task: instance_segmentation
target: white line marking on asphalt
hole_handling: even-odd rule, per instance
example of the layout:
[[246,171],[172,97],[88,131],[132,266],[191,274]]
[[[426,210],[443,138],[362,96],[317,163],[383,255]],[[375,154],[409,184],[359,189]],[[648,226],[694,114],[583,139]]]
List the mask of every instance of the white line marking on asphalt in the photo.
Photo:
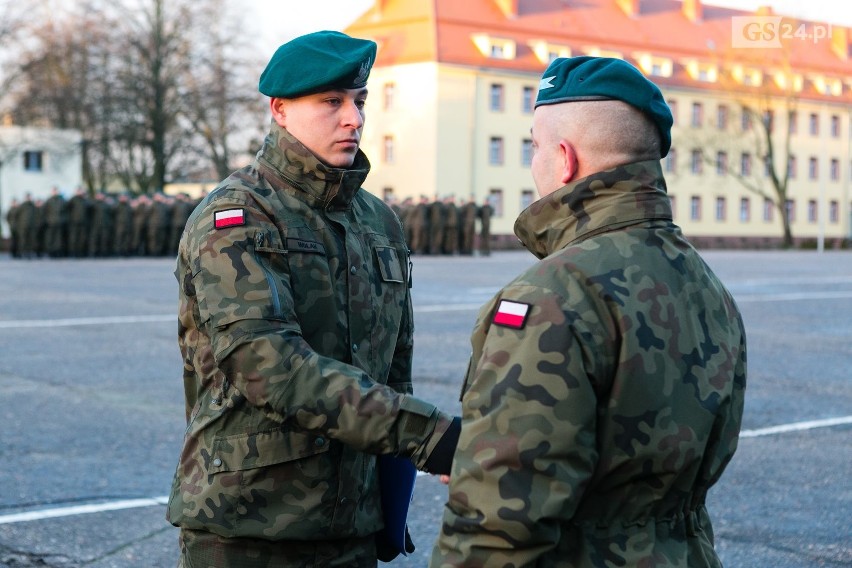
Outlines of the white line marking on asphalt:
[[841,299],[852,298],[852,291],[825,291],[823,292],[780,293],[772,294],[759,294],[755,295],[743,294],[734,294],[734,298],[738,303],[745,302],[761,302],[784,301],[818,300],[833,299]]
[[99,317],[71,318],[44,320],[20,320],[0,321],[0,328],[31,328],[60,327],[90,325],[119,324],[131,323],[162,322],[166,322],[170,321],[177,322],[177,313],[166,315],[154,315]]
[[13,514],[0,516],[0,525],[53,518],[127,509],[163,505],[168,502],[168,497],[159,497],[116,501],[97,504],[72,506]]
[[839,425],[852,424],[852,416],[834,418],[793,423],[770,427],[752,430],[745,430],[740,433],[740,438],[747,438],[771,435],[790,432],[808,430],[818,428],[835,426]]
[[[12,320],[0,321],[0,329],[34,328],[39,327],[68,327],[78,325],[103,325],[116,324],[177,322],[177,314],[161,314],[146,316],[120,316],[77,318],[70,318],[35,320]],[[836,300],[848,298],[852,298],[852,291],[840,291],[836,292],[802,292],[771,294],[738,294],[734,296],[737,302],[796,302],[808,300]],[[477,304],[437,304],[425,306],[415,306],[413,311],[421,313],[452,312],[461,312],[471,310],[479,310],[485,302]]]
[[[0,329],[23,328],[45,328],[92,325],[147,323],[177,322],[177,313],[173,314],[124,316],[96,317],[71,318],[36,320],[14,320],[0,321]],[[482,304],[447,304],[445,305],[431,305],[415,307],[414,312],[434,312],[455,311],[478,310]]]
[[[119,316],[51,319],[39,320],[12,320],[0,321],[0,329],[27,328],[44,328],[93,325],[176,322],[177,314],[163,314],[155,315]],[[799,293],[758,294],[754,295],[744,294],[735,295],[736,301],[741,303],[750,302],[798,301],[852,298],[852,291],[836,291],[816,292],[812,291]],[[478,310],[482,307],[483,303],[422,305],[413,307],[416,313],[429,313]]]
[[477,304],[448,304],[436,305],[414,306],[414,312],[432,313],[436,312],[457,311],[478,310],[483,306],[482,302]]
[[[164,496],[144,499],[134,499],[117,501],[98,504],[73,506],[5,515],[0,515],[0,525],[93,513],[163,505],[168,503],[168,497]],[[750,438],[841,425],[852,424],[852,416],[847,416],[828,419],[800,422],[753,430],[745,430],[740,433],[740,438]],[[430,475],[423,472],[417,472],[418,476]]]

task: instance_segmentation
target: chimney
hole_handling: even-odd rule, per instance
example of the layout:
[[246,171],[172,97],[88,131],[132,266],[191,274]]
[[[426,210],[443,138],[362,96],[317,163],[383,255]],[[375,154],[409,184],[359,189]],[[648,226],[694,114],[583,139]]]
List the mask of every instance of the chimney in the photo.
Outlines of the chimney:
[[831,26],[830,30],[831,44],[832,51],[841,59],[845,61],[849,59],[850,55],[850,28],[843,26]]
[[773,7],[766,5],[762,5],[764,6],[759,6],[755,13],[756,16],[770,16],[774,15]]
[[515,19],[518,15],[518,5],[520,0],[495,0],[498,7],[502,12],[506,18],[511,19]]
[[700,0],[682,0],[682,11],[686,18],[692,22],[700,22],[703,18],[703,7]]
[[621,8],[628,17],[633,17],[639,15],[641,11],[641,0],[616,0],[617,5]]

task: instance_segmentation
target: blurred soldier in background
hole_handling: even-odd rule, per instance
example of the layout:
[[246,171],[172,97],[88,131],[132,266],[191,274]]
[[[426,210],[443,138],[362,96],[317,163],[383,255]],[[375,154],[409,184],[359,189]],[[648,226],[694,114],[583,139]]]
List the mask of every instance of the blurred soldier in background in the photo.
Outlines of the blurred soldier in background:
[[47,255],[53,258],[64,257],[67,253],[67,242],[68,216],[67,203],[57,187],[53,187],[51,191],[51,195],[45,203],[45,251]]
[[130,198],[127,194],[120,194],[113,210],[115,235],[114,242],[114,253],[118,256],[130,256],[132,249],[133,219],[133,211]]
[[474,251],[474,246],[476,230],[476,222],[478,214],[478,209],[475,201],[472,197],[461,209],[461,242],[460,251],[462,255],[472,255]]
[[88,255],[88,245],[91,222],[91,212],[92,206],[91,202],[86,195],[85,191],[82,187],[78,187],[73,196],[69,199],[68,208],[69,229],[68,234],[68,251],[70,256],[77,257],[83,257]]
[[448,255],[453,255],[458,254],[460,237],[459,234],[459,212],[453,196],[447,196],[444,201],[445,221],[442,250],[443,254]]

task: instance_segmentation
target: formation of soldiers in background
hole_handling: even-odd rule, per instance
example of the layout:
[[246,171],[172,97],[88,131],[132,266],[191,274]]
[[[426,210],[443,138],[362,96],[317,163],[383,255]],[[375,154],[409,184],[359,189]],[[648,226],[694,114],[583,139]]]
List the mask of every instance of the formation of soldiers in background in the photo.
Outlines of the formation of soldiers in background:
[[[193,199],[185,194],[170,196],[162,193],[135,196],[98,193],[92,199],[81,187],[67,200],[56,187],[49,198],[33,200],[29,193],[21,202],[14,198],[5,218],[11,231],[10,252],[14,258],[60,258],[154,256],[176,256],[181,234],[187,220],[200,199]],[[458,204],[453,196],[431,201],[424,196],[416,203],[410,197],[400,204],[389,203],[403,223],[409,248],[415,255],[472,255],[476,249],[482,256],[490,254],[490,219],[493,209],[487,202],[480,206],[473,201]]]
[[[453,196],[431,201],[422,195],[418,203],[411,198],[407,198],[399,205],[391,203],[392,207],[402,221],[409,249],[416,255],[472,255],[476,247],[480,255],[486,256],[490,254],[490,219],[494,209],[487,202],[479,206],[473,200],[459,204]],[[477,220],[479,227],[477,240]]]
[[92,199],[83,189],[79,189],[68,200],[54,187],[51,196],[45,200],[33,200],[29,194],[21,201],[13,200],[6,216],[11,233],[10,250],[12,256],[18,258],[36,258],[44,256],[55,258],[150,256],[176,256],[179,239],[188,218],[198,201],[184,194],[169,196],[161,193],[135,196],[98,193]]

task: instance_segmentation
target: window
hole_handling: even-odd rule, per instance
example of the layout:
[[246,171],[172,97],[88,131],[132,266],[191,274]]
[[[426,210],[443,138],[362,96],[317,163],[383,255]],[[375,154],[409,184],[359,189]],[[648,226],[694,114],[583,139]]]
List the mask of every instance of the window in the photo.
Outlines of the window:
[[795,202],[792,200],[786,200],[785,207],[788,220],[791,223],[795,221]]
[[693,150],[690,159],[689,168],[691,172],[695,174],[699,174],[702,172],[701,161],[701,150]]
[[23,156],[24,166],[24,170],[30,172],[39,172],[43,171],[43,152],[39,151],[24,151]]
[[831,136],[835,138],[840,138],[840,118],[836,115],[832,115],[830,121]]
[[740,205],[739,218],[741,222],[748,222],[750,219],[750,200],[747,196],[740,199]]
[[741,130],[745,131],[749,131],[751,128],[751,115],[749,110],[744,107],[741,113]]
[[788,113],[789,126],[789,130],[790,134],[796,134],[797,132],[798,116],[796,111],[792,110]]
[[790,179],[795,179],[797,171],[797,161],[795,155],[791,155],[788,157],[787,172]]
[[718,151],[716,158],[716,173],[719,175],[725,175],[727,172],[728,163],[727,165],[727,153],[723,151]]
[[692,196],[690,200],[690,220],[701,220],[701,196]]
[[724,221],[726,218],[726,197],[716,197],[716,204],[715,217],[717,221]]
[[534,112],[535,92],[535,88],[528,86],[524,86],[522,93],[522,112],[528,114]]
[[673,125],[677,125],[678,121],[677,116],[677,101],[671,99],[667,101],[667,102],[671,112],[673,119]]
[[743,177],[751,176],[752,170],[751,155],[747,152],[743,152],[741,155],[740,166],[741,164],[740,170]]
[[504,156],[503,151],[504,146],[502,137],[491,137],[489,145],[489,164],[494,165],[502,165]]
[[384,163],[390,164],[394,163],[394,140],[393,136],[389,135],[385,135],[383,138],[383,159]]
[[839,222],[839,204],[837,200],[831,200],[829,203],[829,223],[835,224]]
[[516,45],[513,40],[491,36],[484,33],[479,33],[472,36],[474,44],[483,56],[500,59],[510,60],[515,58],[516,52]]
[[393,203],[395,200],[394,191],[392,187],[384,187],[382,191],[384,203]]
[[814,156],[809,158],[808,172],[808,176],[810,180],[818,180],[818,158]]
[[665,171],[668,173],[676,173],[677,159],[677,153],[675,148],[670,148],[670,149],[666,157],[664,158],[665,162]]
[[489,194],[488,200],[493,210],[493,215],[496,217],[503,217],[503,189],[490,189]]
[[811,223],[816,223],[818,219],[818,209],[817,200],[813,199],[808,200],[807,212],[808,222]]
[[526,189],[521,191],[521,203],[520,201],[521,210],[525,209],[535,201],[535,195],[534,190]]
[[717,111],[717,128],[724,131],[727,127],[728,121],[728,107],[725,105],[719,105]]
[[839,181],[840,179],[839,160],[836,158],[832,158],[830,162],[830,177],[831,181]]
[[504,111],[504,88],[502,84],[492,84],[490,88],[490,110],[495,111]]
[[383,84],[383,106],[384,110],[392,110],[395,104],[395,100],[396,88],[395,83],[391,82]]
[[770,109],[764,111],[762,120],[765,128],[767,132],[773,132],[774,126],[774,112]]
[[819,136],[819,121],[817,113],[811,113],[809,117],[809,133],[813,136]]
[[532,139],[523,139],[521,147],[522,150],[521,155],[521,166],[530,166],[533,153],[532,144]]
[[703,122],[703,105],[699,102],[695,102],[692,106],[691,126],[696,127],[700,127]]
[[763,206],[763,220],[766,222],[772,222],[774,218],[774,203],[768,199],[764,199]]

